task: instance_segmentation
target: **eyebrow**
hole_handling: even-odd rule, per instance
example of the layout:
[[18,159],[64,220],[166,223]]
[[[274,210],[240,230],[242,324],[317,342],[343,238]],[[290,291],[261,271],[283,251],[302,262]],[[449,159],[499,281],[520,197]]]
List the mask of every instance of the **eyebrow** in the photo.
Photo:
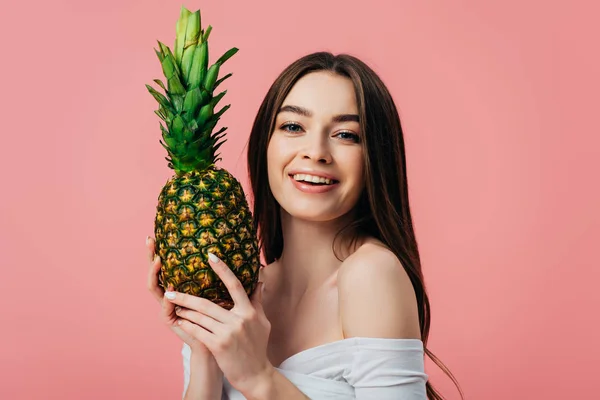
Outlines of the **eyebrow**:
[[[282,112],[289,112],[301,115],[307,117],[312,117],[313,113],[309,110],[305,108],[298,106],[291,105],[287,105],[279,108],[278,114]],[[342,115],[337,115],[332,118],[332,121],[337,123],[346,122],[359,122],[359,116],[356,114],[340,114]]]

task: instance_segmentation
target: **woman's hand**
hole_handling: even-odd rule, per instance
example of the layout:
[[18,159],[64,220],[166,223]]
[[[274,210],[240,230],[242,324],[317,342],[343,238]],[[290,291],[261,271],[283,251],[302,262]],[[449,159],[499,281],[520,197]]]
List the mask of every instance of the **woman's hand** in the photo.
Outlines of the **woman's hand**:
[[158,275],[160,271],[161,265],[160,257],[155,252],[155,240],[148,236],[146,242],[150,267],[147,280],[148,289],[157,300],[161,306],[160,317],[163,322],[180,338],[192,348],[192,354],[199,355],[203,354],[212,356],[206,346],[201,342],[189,335],[176,324],[177,318],[175,311],[175,307],[173,303],[169,301],[164,301],[164,290],[158,285]]
[[240,281],[228,267],[214,255],[209,254],[209,264],[225,284],[234,302],[234,307],[229,311],[208,300],[178,292],[166,292],[165,298],[168,302],[180,306],[176,312],[180,318],[176,322],[183,332],[205,345],[214,356],[216,361],[230,383],[242,393],[252,390],[254,385],[261,384],[271,377],[275,370],[267,358],[267,347],[271,326],[265,314],[261,303],[263,282],[259,283],[250,301]]

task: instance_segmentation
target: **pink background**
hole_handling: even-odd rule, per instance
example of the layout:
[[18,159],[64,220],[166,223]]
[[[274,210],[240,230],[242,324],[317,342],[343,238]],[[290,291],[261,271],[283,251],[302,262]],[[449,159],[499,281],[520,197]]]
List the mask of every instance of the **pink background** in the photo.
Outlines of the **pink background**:
[[[297,2],[269,1],[187,1],[185,7],[202,10],[204,24],[212,24],[212,60],[234,45],[241,49],[223,68],[235,74],[227,83],[229,110],[222,119],[230,129],[222,164],[247,185],[244,148],[254,115],[270,83],[285,66],[301,55],[322,49],[355,54],[369,63],[385,80],[398,104],[405,128],[412,205],[433,311],[430,347],[457,375],[469,399],[573,399],[593,396],[600,358],[598,308],[600,213],[598,117],[599,77],[597,6],[578,1],[305,1]],[[10,2],[1,9],[2,138],[0,216],[1,275],[0,390],[1,399],[174,399],[182,395],[180,340],[158,321],[158,305],[146,290],[147,265],[143,239],[152,231],[157,194],[170,174],[163,157],[156,103],[143,85],[163,76],[154,49],[157,38],[172,47],[181,1]],[[459,398],[448,379],[428,364],[431,381],[451,399]]]

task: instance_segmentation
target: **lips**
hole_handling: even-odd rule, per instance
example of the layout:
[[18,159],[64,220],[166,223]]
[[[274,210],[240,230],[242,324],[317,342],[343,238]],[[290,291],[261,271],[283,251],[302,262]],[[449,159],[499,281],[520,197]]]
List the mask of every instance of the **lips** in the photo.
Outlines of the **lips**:
[[290,175],[289,178],[295,188],[302,192],[312,194],[319,194],[328,192],[335,189],[339,186],[339,181],[333,181],[329,184],[314,184],[294,179],[293,175]]
[[291,176],[300,174],[307,175],[315,176],[320,178],[324,178],[339,182],[339,179],[333,175],[328,173],[316,170],[308,169],[293,169],[288,172],[289,173],[287,174]]
[[300,174],[297,174],[293,175],[289,175],[295,180],[301,182],[306,182],[310,184],[323,185],[323,184],[328,185],[335,183],[337,183],[337,181],[328,178],[316,176],[317,175]]

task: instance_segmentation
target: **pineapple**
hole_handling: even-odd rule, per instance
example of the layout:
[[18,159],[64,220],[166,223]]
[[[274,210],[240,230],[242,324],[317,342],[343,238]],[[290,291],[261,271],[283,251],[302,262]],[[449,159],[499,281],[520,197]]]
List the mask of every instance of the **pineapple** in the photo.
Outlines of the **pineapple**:
[[212,27],[202,30],[200,11],[191,12],[183,7],[176,27],[177,33],[173,52],[159,40],[160,51],[155,49],[167,81],[167,87],[159,79],[154,80],[165,92],[166,96],[146,84],[147,89],[160,105],[155,112],[166,124],[160,123],[163,138],[160,142],[167,152],[168,166],[176,172],[167,182],[159,194],[155,223],[156,253],[160,256],[162,266],[159,276],[160,287],[167,289],[172,286],[174,290],[206,298],[227,309],[233,308],[233,302],[224,284],[208,264],[207,253],[211,252],[224,261],[241,281],[249,297],[257,286],[260,261],[256,233],[253,227],[252,217],[241,185],[229,172],[214,165],[219,159],[216,151],[224,142],[225,127],[213,132],[220,117],[231,105],[225,106],[215,113],[214,109],[227,91],[214,95],[214,91],[231,73],[217,80],[219,70],[223,63],[237,52],[238,48],[232,48],[208,68],[208,38]]

